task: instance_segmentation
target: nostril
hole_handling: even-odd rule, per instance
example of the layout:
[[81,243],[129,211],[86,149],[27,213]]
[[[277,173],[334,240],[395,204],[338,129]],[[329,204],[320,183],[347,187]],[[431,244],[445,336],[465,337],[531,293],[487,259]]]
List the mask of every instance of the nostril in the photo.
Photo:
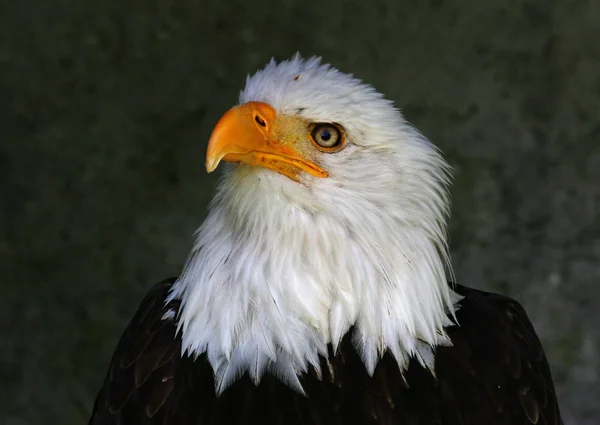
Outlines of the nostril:
[[256,123],[263,127],[266,127],[266,123],[264,119],[257,114],[256,116],[255,114],[255,119]]

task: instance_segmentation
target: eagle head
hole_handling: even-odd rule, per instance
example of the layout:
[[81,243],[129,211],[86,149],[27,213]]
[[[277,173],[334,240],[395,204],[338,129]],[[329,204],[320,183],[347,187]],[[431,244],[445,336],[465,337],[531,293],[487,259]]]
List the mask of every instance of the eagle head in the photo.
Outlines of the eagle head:
[[449,323],[457,297],[447,284],[448,264],[446,221],[449,209],[448,193],[449,168],[436,148],[403,118],[401,112],[372,87],[314,58],[306,60],[297,55],[289,61],[271,62],[263,69],[248,77],[237,106],[227,111],[217,123],[207,145],[206,170],[223,169],[207,218],[197,231],[196,242],[170,297],[180,299],[179,323],[185,352],[196,355],[205,353],[214,370],[218,393],[246,372],[258,384],[265,372],[274,373],[290,386],[302,392],[298,377],[310,367],[320,371],[320,357],[327,357],[329,343],[334,349],[348,332],[369,373],[373,372],[379,358],[389,350],[403,370],[412,356],[431,369],[433,365],[433,346],[449,343],[444,329]]

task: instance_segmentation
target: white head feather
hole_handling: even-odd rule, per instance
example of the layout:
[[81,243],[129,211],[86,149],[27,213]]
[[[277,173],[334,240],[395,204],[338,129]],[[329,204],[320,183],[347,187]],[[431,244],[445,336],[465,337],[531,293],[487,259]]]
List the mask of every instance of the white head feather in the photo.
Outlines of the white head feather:
[[262,70],[248,77],[239,102],[259,101],[270,104],[279,114],[300,116],[313,122],[336,122],[344,127],[348,144],[337,153],[323,154],[317,163],[330,174],[326,179],[303,174],[300,183],[266,168],[227,164],[206,219],[197,232],[196,243],[170,297],[182,299],[179,320],[184,350],[195,356],[206,352],[215,373],[217,394],[247,371],[257,385],[266,371],[274,374],[294,389],[303,392],[297,376],[311,366],[320,372],[319,355],[327,356],[327,343],[335,346],[354,324],[353,342],[369,373],[373,373],[379,357],[388,349],[403,370],[413,355],[426,367],[433,368],[433,346],[450,343],[443,328],[449,324],[457,297],[447,286],[448,258],[446,235],[448,167],[434,146],[405,121],[401,113],[370,86],[321,62],[318,58],[304,60],[298,56],[278,64],[272,61]]

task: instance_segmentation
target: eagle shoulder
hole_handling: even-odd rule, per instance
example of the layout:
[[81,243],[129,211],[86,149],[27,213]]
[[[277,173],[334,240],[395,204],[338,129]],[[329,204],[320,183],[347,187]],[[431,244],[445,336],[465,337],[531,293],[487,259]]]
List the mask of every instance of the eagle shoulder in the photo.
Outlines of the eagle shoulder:
[[187,401],[182,398],[190,391],[184,391],[191,383],[186,374],[186,358],[181,358],[181,339],[177,335],[177,327],[175,313],[178,308],[177,301],[165,304],[170,289],[175,279],[169,279],[156,284],[142,300],[137,311],[118,342],[102,386],[96,399],[89,425],[144,424],[163,423],[161,417],[169,417],[173,423],[190,423],[186,420],[177,421],[177,417],[190,409],[178,409]]
[[448,327],[448,333],[453,343],[453,347],[438,347],[436,358],[436,370],[442,403],[447,411],[457,418],[456,423],[475,424],[479,423],[556,425],[562,424],[555,390],[549,366],[540,341],[523,307],[515,300],[505,296],[472,289],[457,285],[455,291],[463,296],[457,314],[457,326]]

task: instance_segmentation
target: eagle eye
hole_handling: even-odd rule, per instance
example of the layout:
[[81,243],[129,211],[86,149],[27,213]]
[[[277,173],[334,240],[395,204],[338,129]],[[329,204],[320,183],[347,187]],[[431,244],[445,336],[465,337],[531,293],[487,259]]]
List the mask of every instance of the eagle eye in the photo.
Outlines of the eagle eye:
[[315,124],[311,132],[311,139],[321,150],[328,151],[335,151],[342,147],[344,141],[344,137],[341,130],[337,125],[328,123]]

